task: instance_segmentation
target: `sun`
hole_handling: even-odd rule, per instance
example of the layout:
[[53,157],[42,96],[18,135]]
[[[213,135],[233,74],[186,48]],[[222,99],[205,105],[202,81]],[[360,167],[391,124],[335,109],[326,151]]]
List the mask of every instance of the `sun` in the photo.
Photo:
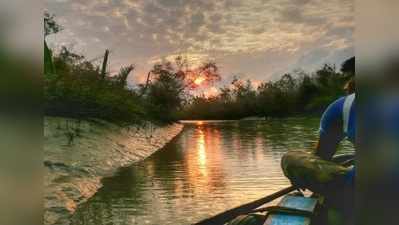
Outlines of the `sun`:
[[205,78],[200,76],[201,77],[197,77],[194,81],[195,84],[199,86],[200,85],[205,81]]

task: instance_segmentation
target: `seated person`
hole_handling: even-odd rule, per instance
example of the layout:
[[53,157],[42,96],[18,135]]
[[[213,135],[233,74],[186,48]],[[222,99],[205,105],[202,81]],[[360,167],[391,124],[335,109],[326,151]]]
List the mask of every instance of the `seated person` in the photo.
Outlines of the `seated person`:
[[295,151],[289,152],[282,158],[282,165],[284,173],[296,187],[308,189],[315,193],[320,194],[325,197],[326,203],[330,207],[338,209],[341,213],[341,219],[329,218],[329,221],[334,220],[342,220],[339,222],[333,222],[329,224],[353,224],[353,209],[354,201],[353,197],[355,169],[353,165],[348,167],[338,163],[332,159],[340,142],[346,138],[353,143],[355,142],[355,105],[354,80],[352,79],[346,86],[348,95],[340,98],[331,104],[323,114],[321,119],[318,144],[313,154],[301,151]]

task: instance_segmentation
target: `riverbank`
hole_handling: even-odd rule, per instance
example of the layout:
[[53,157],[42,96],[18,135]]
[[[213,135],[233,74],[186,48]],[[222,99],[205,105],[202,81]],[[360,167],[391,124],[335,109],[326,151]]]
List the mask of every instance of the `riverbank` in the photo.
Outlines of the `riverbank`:
[[118,168],[124,167],[132,164],[144,159],[160,149],[182,131],[183,125],[177,123],[162,127],[149,123],[142,126],[123,128],[114,124],[109,123],[102,121],[80,121],[73,119],[50,117],[46,117],[44,121],[44,171],[45,175],[44,184],[44,225],[63,224],[69,224],[69,219],[79,205],[95,194],[101,186],[101,178],[110,176],[116,172]]

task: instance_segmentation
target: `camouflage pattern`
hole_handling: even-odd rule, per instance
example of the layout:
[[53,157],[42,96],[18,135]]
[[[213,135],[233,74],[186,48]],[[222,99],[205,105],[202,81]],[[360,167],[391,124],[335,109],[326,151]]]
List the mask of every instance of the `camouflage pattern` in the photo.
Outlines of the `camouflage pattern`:
[[317,156],[309,152],[303,151],[290,151],[283,156],[281,163],[282,168],[285,175],[295,185],[301,188],[306,188],[314,192],[322,193],[328,190],[339,184],[344,176],[350,169],[333,162],[324,160]]

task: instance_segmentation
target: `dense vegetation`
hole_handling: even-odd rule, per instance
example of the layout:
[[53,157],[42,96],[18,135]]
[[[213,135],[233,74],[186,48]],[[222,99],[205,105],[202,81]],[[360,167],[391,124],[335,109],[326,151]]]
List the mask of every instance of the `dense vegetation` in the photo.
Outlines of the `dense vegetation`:
[[[89,61],[82,56],[75,54],[64,47],[57,55],[50,57],[52,61],[46,70],[45,77],[45,115],[71,117],[80,119],[97,118],[125,124],[136,123],[145,120],[160,122],[174,121],[178,119],[176,111],[181,109],[189,90],[197,87],[191,74],[201,74],[208,83],[220,78],[217,72],[217,68],[211,63],[206,63],[194,70],[183,69],[182,64],[173,65],[169,63],[158,64],[149,72],[146,84],[133,89],[127,87],[127,78],[134,69],[133,65],[122,67],[118,74],[111,75]],[[181,58],[177,58],[176,62],[182,62]],[[54,68],[55,73],[51,73],[51,68]]]
[[344,62],[341,67],[340,72],[337,72],[335,66],[326,64],[323,67],[311,74],[308,74],[302,71],[297,71],[291,74],[284,74],[279,80],[264,82],[255,89],[251,82],[234,79],[230,86],[222,88],[217,96],[211,97],[200,96],[194,97],[181,113],[181,118],[186,119],[238,119],[251,116],[268,117],[280,117],[298,114],[320,112],[330,103],[340,96],[344,95],[343,88],[346,82],[354,76],[355,72],[355,58],[353,57]]
[[[231,85],[220,89],[220,94],[214,97],[194,96],[190,95],[191,91],[198,87],[211,84],[221,79],[217,65],[212,62],[206,62],[199,66],[193,68],[185,58],[177,57],[174,62],[164,62],[155,65],[148,73],[146,83],[130,89],[127,84],[128,77],[134,72],[134,65],[129,65],[121,68],[118,74],[109,74],[107,66],[110,51],[106,50],[102,62],[98,65],[81,55],[76,54],[64,47],[55,54],[49,49],[45,39],[44,43],[45,105],[45,115],[60,116],[84,119],[97,118],[124,124],[136,123],[146,120],[166,122],[182,119],[238,119],[250,116],[285,116],[297,113],[313,112],[318,111],[343,93],[343,84],[354,75],[354,58],[349,59],[342,65],[341,72],[337,72],[335,66],[325,65],[314,73],[310,75],[303,72],[298,72],[283,75],[280,80],[265,82],[255,89],[250,81],[234,80]],[[44,32],[45,38],[50,35],[63,30],[54,20],[52,15],[45,13],[44,20]]]

